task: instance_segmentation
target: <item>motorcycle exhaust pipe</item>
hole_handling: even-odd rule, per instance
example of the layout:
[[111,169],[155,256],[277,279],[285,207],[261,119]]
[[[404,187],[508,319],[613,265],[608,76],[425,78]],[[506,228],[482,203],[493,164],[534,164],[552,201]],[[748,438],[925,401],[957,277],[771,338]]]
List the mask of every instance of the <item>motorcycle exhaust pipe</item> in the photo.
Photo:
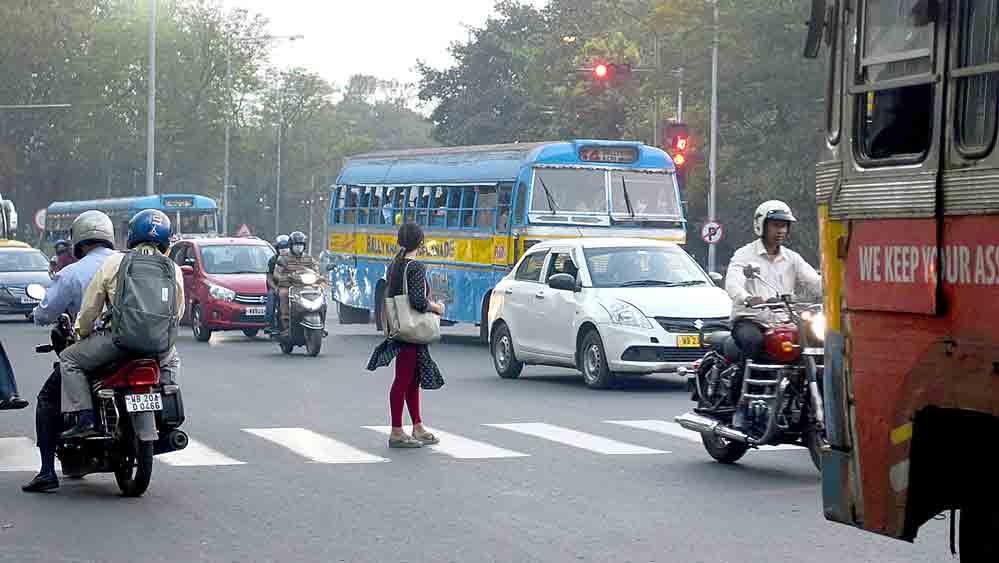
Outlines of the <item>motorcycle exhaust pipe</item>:
[[675,422],[685,429],[703,434],[707,433],[712,434],[728,440],[749,444],[753,444],[754,442],[751,437],[744,433],[729,427],[725,426],[720,422],[710,418],[693,413],[685,413],[674,418]]
[[184,431],[178,430],[173,430],[168,436],[169,442],[174,451],[184,450],[189,445],[189,437]]

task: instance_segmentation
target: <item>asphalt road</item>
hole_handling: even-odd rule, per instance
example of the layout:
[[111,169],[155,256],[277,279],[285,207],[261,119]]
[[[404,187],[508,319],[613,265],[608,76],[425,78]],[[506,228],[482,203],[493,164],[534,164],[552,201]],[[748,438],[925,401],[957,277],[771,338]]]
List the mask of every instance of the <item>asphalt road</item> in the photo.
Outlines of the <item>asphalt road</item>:
[[[449,382],[443,389],[422,393],[425,422],[443,437],[440,447],[390,451],[381,428],[389,424],[387,398],[392,371],[366,372],[363,365],[379,338],[371,326],[338,326],[333,318],[321,357],[282,356],[275,344],[236,333],[215,334],[210,344],[198,344],[184,328],[179,346],[183,359],[181,378],[188,418],[185,428],[197,443],[173,458],[157,458],[150,490],[140,499],[122,499],[110,474],[68,481],[54,494],[28,495],[18,488],[34,474],[33,411],[0,412],[0,560],[9,561],[487,561],[594,561],[879,563],[949,561],[946,520],[931,522],[914,545],[866,534],[822,519],[818,476],[804,450],[750,452],[737,466],[714,463],[699,445],[667,423],[690,406],[681,381],[668,377],[642,378],[610,391],[589,391],[572,371],[527,367],[521,380],[503,381],[494,373],[486,347],[477,344],[472,330],[452,328],[432,352]],[[11,357],[23,395],[33,400],[54,358],[34,355],[32,345],[46,341],[47,332],[12,318],[0,322],[0,338]]]

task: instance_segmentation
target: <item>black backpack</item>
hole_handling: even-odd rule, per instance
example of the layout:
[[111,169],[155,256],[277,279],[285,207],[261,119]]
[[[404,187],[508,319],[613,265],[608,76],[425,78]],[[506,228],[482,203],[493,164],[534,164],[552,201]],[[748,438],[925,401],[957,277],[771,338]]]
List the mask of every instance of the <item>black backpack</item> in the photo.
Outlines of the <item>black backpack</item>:
[[140,355],[156,355],[166,353],[175,343],[177,332],[178,298],[176,280],[176,268],[174,262],[161,253],[148,254],[131,251],[124,255],[117,274],[117,304],[113,307],[111,331],[114,343],[121,349]]

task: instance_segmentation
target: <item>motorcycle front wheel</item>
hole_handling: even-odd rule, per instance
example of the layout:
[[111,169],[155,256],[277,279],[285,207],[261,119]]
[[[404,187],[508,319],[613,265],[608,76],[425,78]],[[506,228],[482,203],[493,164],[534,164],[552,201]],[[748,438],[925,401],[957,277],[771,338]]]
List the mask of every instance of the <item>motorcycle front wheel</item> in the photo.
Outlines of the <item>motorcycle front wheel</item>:
[[318,330],[309,329],[306,334],[306,349],[309,356],[314,357],[318,356],[321,350],[323,338],[322,332]]
[[123,496],[130,497],[138,497],[144,494],[150,483],[153,464],[154,443],[141,441],[132,436],[132,443],[120,466],[115,472],[115,479]]

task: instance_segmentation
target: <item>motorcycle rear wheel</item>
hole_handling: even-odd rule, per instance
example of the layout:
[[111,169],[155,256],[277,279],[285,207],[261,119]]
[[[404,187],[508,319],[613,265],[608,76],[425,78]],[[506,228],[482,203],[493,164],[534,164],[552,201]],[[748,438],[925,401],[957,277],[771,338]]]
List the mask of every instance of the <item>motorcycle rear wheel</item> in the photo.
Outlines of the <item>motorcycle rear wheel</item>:
[[720,463],[725,464],[732,464],[742,458],[749,449],[748,445],[742,443],[724,439],[711,433],[702,433],[701,436],[703,445],[710,456]]
[[123,461],[123,465],[115,470],[115,478],[123,497],[139,497],[145,493],[150,483],[153,464],[154,443],[141,441],[133,437],[130,450]]
[[317,330],[309,330],[306,334],[306,349],[309,356],[314,357],[318,356],[322,347],[323,336],[321,331]]

